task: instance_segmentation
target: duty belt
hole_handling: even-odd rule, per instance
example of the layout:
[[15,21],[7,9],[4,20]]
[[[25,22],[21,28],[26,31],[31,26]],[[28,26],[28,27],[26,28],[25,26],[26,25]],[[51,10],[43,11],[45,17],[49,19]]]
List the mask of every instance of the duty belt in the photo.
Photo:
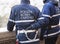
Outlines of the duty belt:
[[[35,40],[37,38],[38,32],[39,31],[33,30],[27,30],[21,29],[23,30],[18,30],[17,33],[19,36],[19,33],[24,33],[25,34],[27,39],[30,40]],[[32,32],[36,32],[35,37],[32,39],[29,38],[27,34],[27,33],[31,33]]]

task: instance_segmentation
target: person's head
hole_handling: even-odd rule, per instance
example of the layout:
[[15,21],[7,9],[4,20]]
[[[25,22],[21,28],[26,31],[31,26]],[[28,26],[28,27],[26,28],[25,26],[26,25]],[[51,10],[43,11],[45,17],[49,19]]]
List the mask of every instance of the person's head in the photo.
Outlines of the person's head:
[[30,0],[21,0],[21,3],[30,4]]
[[59,0],[51,0],[55,6],[59,6],[58,5]]
[[50,1],[51,0],[43,0],[43,3],[46,3]]

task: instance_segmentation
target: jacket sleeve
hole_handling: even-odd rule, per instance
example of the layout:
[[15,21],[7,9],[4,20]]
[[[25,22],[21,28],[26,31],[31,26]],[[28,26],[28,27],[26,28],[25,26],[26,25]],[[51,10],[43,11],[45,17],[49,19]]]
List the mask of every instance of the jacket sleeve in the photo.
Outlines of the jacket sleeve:
[[50,15],[50,11],[48,6],[44,6],[43,8],[42,15],[39,11],[38,13],[38,17],[35,23],[34,23],[30,26],[26,29],[35,29],[43,27],[48,25],[49,23]]
[[10,16],[8,21],[7,28],[8,31],[12,31],[14,27],[15,23],[14,22],[15,16],[15,12],[13,7],[11,10]]

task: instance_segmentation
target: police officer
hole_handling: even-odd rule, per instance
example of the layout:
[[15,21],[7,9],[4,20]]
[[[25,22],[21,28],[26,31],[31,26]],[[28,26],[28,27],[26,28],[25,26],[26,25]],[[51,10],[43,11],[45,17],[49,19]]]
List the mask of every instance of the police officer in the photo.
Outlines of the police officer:
[[[43,1],[45,5],[43,7],[42,12],[42,16],[48,19],[49,19],[49,21],[48,25],[44,28],[41,29],[45,30],[43,32],[43,37],[45,37],[45,44],[56,44],[57,39],[60,32],[59,27],[59,18],[60,14],[56,14],[56,8],[58,5],[58,1],[56,0],[43,0]],[[47,19],[46,22],[48,22]]]
[[[16,27],[16,41],[19,41],[15,43],[18,44],[40,44],[39,41],[38,33],[39,23],[38,21],[41,19],[45,19],[44,18],[40,18],[40,10],[39,12],[38,8],[34,7],[35,6],[30,5],[30,1],[28,0],[21,0],[21,5],[17,5],[12,7],[11,12],[7,26],[8,31],[12,31],[15,25]],[[36,27],[34,26],[37,25]],[[41,22],[42,22],[42,21],[41,20]],[[41,24],[41,23],[40,22],[40,24]],[[33,24],[34,24],[34,25],[33,26]]]

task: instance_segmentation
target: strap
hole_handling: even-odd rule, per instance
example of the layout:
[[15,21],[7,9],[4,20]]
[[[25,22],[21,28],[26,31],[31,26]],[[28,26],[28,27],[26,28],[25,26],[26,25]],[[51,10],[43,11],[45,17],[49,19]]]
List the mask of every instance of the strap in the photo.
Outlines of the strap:
[[39,39],[35,39],[33,40],[23,41],[19,41],[19,43],[29,43],[39,41]]
[[51,28],[54,28],[59,26],[59,24],[57,25],[51,26]]
[[[18,30],[17,34],[19,35],[19,33],[25,33],[27,39],[29,40],[33,40],[37,38],[38,32],[39,31],[33,30],[26,30],[22,29],[24,30]],[[36,32],[35,37],[32,39],[29,38],[27,34],[27,33],[31,33],[32,32]]]
[[27,34],[27,32],[25,32],[25,34],[28,40],[33,40],[37,38],[38,32],[37,30],[35,36],[33,39],[30,39]]
[[35,32],[37,30],[27,30],[21,29],[23,30],[19,30],[18,29],[17,34],[22,33],[26,33],[24,32],[30,33],[31,32]]

